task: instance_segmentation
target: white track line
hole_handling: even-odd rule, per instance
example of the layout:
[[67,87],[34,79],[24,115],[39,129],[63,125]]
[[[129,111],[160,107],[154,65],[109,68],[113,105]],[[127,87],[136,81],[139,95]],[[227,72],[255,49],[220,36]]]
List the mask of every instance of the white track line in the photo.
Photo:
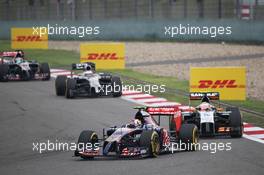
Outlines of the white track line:
[[131,99],[135,99],[136,101],[136,98],[149,98],[154,97],[154,96],[147,94],[137,94],[135,95],[127,95],[124,97]]
[[159,103],[148,104],[148,106],[170,106],[179,105],[180,103],[175,102],[171,102],[167,101],[169,102]]
[[264,139],[264,134],[253,134],[255,135],[250,135],[248,136],[254,137],[260,139]]
[[245,129],[244,127],[244,132],[251,131],[264,131],[264,129],[259,127],[246,127]]
[[264,144],[264,140],[254,137],[244,134],[243,133],[243,137],[250,140],[258,142]]
[[148,102],[152,102],[165,101],[163,102],[167,101],[166,102],[168,101],[164,98],[151,98],[147,99],[144,99],[138,100],[145,103]]
[[143,102],[139,102],[139,101],[127,98],[125,96],[121,96],[121,99],[135,103],[141,105],[145,106],[146,104]]

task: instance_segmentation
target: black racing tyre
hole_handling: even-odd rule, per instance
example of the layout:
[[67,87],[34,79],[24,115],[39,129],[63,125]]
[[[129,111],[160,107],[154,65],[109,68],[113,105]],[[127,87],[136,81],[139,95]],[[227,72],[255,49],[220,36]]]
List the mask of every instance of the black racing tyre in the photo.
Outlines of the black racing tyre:
[[148,148],[148,156],[151,157],[157,157],[159,154],[161,149],[160,140],[158,133],[156,131],[144,130],[143,130],[141,134],[139,142],[140,142],[140,147],[143,147]]
[[90,92],[90,96],[91,98],[95,98],[98,97],[98,93],[96,91],[94,87],[91,87]]
[[21,80],[25,81],[29,81],[31,78],[31,76],[29,72],[24,70],[22,70],[20,74],[20,76]]
[[46,76],[41,80],[45,80],[43,81],[47,80],[50,80],[50,76],[51,72],[50,74],[50,68],[48,63],[44,63],[40,64],[40,73]]
[[8,76],[9,66],[5,64],[4,64],[0,64],[0,82],[4,82],[8,81],[7,74]]
[[79,137],[78,140],[78,147],[77,149],[74,153],[75,156],[80,156],[84,159],[91,159],[95,157],[90,156],[88,157],[80,155],[78,149],[82,150],[83,148],[83,146],[87,145],[85,144],[90,144],[91,142],[92,146],[92,149],[96,149],[96,148],[95,144],[100,142],[98,142],[99,138],[98,140],[98,135],[93,131],[89,130],[85,130],[81,132]]
[[120,97],[122,94],[122,82],[120,78],[121,77],[113,76],[112,79],[112,83],[111,81],[113,92],[113,97]]
[[56,95],[59,96],[63,96],[65,95],[66,87],[66,82],[67,76],[61,75],[57,77],[55,81],[55,85]]
[[227,111],[231,111],[229,118],[230,128],[230,136],[234,138],[241,138],[243,134],[243,125],[242,118],[239,108],[235,107],[230,107],[232,108],[227,108]]
[[182,125],[179,132],[179,140],[181,145],[182,143],[181,148],[184,149],[186,151],[195,151],[196,149],[197,144],[199,140],[198,128],[197,127],[195,124],[182,124]]
[[76,86],[76,80],[69,78],[67,79],[66,80],[66,90],[65,94],[66,98],[74,98],[75,96],[74,92],[73,91],[75,90]]

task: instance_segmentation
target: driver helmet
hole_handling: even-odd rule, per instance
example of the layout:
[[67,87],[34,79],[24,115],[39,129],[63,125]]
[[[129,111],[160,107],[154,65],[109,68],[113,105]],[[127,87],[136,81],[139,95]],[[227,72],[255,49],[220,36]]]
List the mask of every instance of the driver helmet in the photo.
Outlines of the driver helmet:
[[144,117],[148,117],[149,115],[150,114],[144,111],[140,110],[136,113],[135,118],[136,119],[140,120],[143,125],[145,124],[145,120]]
[[206,102],[204,102],[202,103],[198,106],[201,111],[211,111],[213,106]]
[[85,71],[91,71],[92,69],[90,65],[87,65],[85,69],[87,70]]
[[18,50],[16,56],[14,57],[19,58],[24,58],[24,52],[22,50]]
[[23,62],[23,58],[19,57],[16,57],[18,58],[14,58],[16,59],[14,60],[16,64],[19,64]]
[[87,65],[85,68],[84,76],[88,76],[92,74],[93,74],[93,73],[92,69],[90,65]]
[[140,120],[136,119],[135,118],[134,123],[135,127],[141,127],[142,126],[142,122]]
[[209,97],[205,95],[202,99],[201,102],[211,103],[210,102],[210,101]]

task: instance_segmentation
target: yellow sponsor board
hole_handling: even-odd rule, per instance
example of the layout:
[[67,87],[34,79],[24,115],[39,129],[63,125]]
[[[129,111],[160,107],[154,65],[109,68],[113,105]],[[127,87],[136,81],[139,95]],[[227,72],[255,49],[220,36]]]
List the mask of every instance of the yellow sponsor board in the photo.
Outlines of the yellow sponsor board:
[[220,99],[223,100],[245,100],[246,98],[246,68],[244,67],[191,67],[190,72],[190,92],[219,92],[220,94]]
[[99,69],[124,69],[125,67],[125,44],[123,43],[84,43],[80,45],[80,59],[81,63],[86,62],[92,62],[96,64],[96,68]]
[[39,36],[39,34],[35,32],[35,34],[33,28],[12,28],[11,31],[11,37],[12,43],[11,45],[12,49],[48,49],[48,35],[47,33],[41,36]]

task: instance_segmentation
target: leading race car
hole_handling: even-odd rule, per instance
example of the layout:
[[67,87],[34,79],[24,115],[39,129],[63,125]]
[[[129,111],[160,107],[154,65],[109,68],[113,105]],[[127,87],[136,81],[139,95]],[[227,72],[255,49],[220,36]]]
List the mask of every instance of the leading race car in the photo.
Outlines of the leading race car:
[[[140,157],[157,157],[160,153],[165,152],[180,150],[195,151],[199,138],[197,126],[193,124],[182,124],[180,109],[178,105],[173,107],[137,107],[138,111],[132,121],[120,127],[115,126],[107,129],[103,129],[103,137],[100,139],[96,132],[89,130],[82,131],[78,139],[78,148],[73,155],[79,156],[85,159],[89,159],[100,156],[129,157],[139,156]],[[160,125],[164,123],[164,127]]]
[[39,80],[49,80],[50,78],[50,69],[48,63],[43,63],[41,64],[35,61],[30,61],[24,58],[24,53],[21,49],[16,51],[6,52],[1,52],[0,55],[0,81],[5,82],[5,81],[14,80],[24,80],[22,81],[34,80],[38,79]]
[[62,75],[57,77],[55,83],[56,94],[59,96],[66,96],[66,98],[73,98],[79,96],[85,97],[89,96],[92,97],[103,96],[107,96],[120,97],[122,94],[122,83],[120,77],[114,76],[108,73],[95,73],[95,64],[91,62],[85,62],[87,63],[76,64],[72,64],[72,71],[75,70],[83,70],[83,72],[77,75],[73,75],[71,72],[71,77],[66,77],[68,76]]
[[182,113],[185,123],[190,123],[195,124],[199,127],[200,136],[206,136],[225,135],[229,135],[232,137],[242,137],[243,131],[243,125],[241,113],[237,107],[229,107],[225,109],[220,107],[217,107],[211,104],[211,100],[219,100],[220,93],[214,92],[210,92],[202,93],[198,92],[190,93],[190,100],[201,100],[201,104],[196,107],[197,108],[189,111],[186,111]]

